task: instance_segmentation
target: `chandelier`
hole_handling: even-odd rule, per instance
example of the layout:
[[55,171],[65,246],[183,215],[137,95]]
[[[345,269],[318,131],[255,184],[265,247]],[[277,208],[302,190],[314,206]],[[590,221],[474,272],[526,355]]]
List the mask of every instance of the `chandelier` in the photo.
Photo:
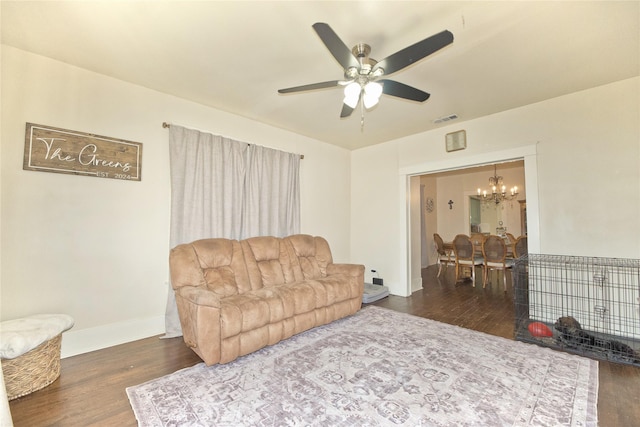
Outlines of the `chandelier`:
[[518,194],[518,187],[516,186],[512,187],[508,194],[506,190],[506,185],[503,184],[503,177],[497,175],[497,169],[495,164],[494,166],[494,176],[489,178],[489,185],[491,189],[490,193],[486,190],[477,189],[478,197],[481,201],[488,203],[492,202],[497,205],[504,201],[509,201],[515,199]]

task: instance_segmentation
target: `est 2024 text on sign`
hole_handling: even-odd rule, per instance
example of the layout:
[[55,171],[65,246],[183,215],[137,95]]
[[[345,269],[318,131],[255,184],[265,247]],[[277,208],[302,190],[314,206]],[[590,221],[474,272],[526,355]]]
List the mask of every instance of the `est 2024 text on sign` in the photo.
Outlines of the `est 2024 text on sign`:
[[86,133],[27,123],[26,127],[23,169],[48,172],[82,175],[124,180],[141,181],[141,169],[142,143],[134,142]]

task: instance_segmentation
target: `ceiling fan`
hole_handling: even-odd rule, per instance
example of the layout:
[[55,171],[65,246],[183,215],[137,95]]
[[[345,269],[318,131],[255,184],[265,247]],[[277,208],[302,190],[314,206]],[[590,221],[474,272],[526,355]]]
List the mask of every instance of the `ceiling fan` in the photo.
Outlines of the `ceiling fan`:
[[453,42],[453,34],[447,30],[438,33],[399,51],[378,62],[368,56],[371,50],[369,45],[362,43],[357,44],[350,51],[327,23],[314,23],[313,28],[333,56],[344,69],[345,80],[335,80],[287,88],[278,90],[282,94],[343,86],[345,95],[340,118],[349,117],[361,100],[364,108],[368,109],[376,105],[382,93],[401,98],[419,102],[424,102],[429,98],[430,94],[397,81],[381,78],[399,71],[448,45]]

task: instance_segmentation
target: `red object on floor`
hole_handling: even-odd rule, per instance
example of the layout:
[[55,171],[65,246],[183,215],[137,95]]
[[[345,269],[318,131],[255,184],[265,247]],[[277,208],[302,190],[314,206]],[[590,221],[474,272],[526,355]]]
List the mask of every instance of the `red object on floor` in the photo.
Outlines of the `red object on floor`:
[[531,335],[535,337],[552,337],[553,333],[544,323],[538,322],[533,322],[528,325],[528,329]]

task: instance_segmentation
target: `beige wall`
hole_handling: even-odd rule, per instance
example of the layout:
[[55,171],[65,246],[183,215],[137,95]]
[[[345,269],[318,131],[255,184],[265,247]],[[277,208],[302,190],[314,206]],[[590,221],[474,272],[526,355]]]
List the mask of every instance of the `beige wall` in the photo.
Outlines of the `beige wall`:
[[[2,45],[1,240],[0,310],[2,320],[38,313],[56,312],[67,313],[75,318],[76,326],[63,337],[63,355],[78,353],[164,332],[163,314],[167,295],[170,204],[168,133],[160,124],[167,121],[282,150],[304,154],[306,158],[301,163],[301,226],[304,233],[323,235],[330,241],[335,261],[348,262],[350,253],[350,151],[157,92]],[[26,121],[134,141],[143,142],[142,182],[132,182],[22,170]]]
[[[451,241],[458,234],[470,234],[468,207],[468,195],[477,195],[477,188],[480,187],[486,190],[490,190],[488,183],[489,176],[493,176],[493,167],[471,168],[456,173],[436,174],[439,199],[437,199],[437,229],[445,241]],[[517,185],[519,190],[518,199],[525,200],[526,189],[524,178],[524,169],[521,161],[517,163],[521,166],[515,167],[504,165],[498,165],[498,175],[503,177],[505,185],[510,187]],[[510,202],[505,202],[499,205],[500,212],[504,226],[507,227],[507,231],[516,236],[521,234],[520,215],[520,204],[515,200]],[[448,200],[454,200],[453,209],[449,209]],[[491,233],[495,234],[495,229],[491,229]]]
[[[626,80],[470,121],[457,123],[428,132],[383,144],[357,150],[352,153],[352,208],[351,213],[352,261],[376,266],[394,294],[407,295],[410,291],[411,267],[409,218],[406,199],[408,192],[407,176],[475,164],[490,163],[498,157],[505,159],[511,155],[525,157],[525,171],[527,191],[529,226],[537,234],[533,237],[535,251],[540,253],[631,258],[640,258],[640,133],[640,77]],[[467,133],[468,149],[451,153],[445,151],[444,134],[464,128]],[[372,230],[379,230],[375,246],[369,241]]]

